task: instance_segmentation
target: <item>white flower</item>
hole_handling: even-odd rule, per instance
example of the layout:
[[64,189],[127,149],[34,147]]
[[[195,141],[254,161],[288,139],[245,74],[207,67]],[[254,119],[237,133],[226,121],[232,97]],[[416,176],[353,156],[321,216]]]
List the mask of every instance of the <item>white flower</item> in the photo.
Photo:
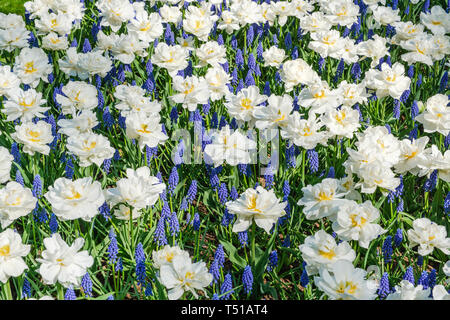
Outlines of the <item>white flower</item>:
[[410,21],[402,22],[400,21],[393,24],[395,28],[396,32],[395,36],[391,39],[391,43],[394,44],[398,45],[403,41],[405,41],[413,38],[423,33],[424,26],[421,24],[414,24]]
[[[129,22],[128,27],[129,32],[136,34],[140,40],[146,43],[154,42],[154,40],[159,38],[163,33],[163,28],[161,16],[157,13],[153,12],[149,14],[144,10],[137,12],[136,17]],[[168,6],[164,5],[161,9],[161,14],[167,10],[163,9]],[[179,11],[176,7],[174,9]]]
[[330,30],[330,29],[332,25],[328,19],[322,11],[315,11],[311,14],[307,14],[301,19],[300,20],[300,25],[301,29],[312,33],[312,32],[325,31]]
[[49,123],[43,121],[39,121],[35,124],[32,122],[25,122],[20,125],[15,127],[16,132],[12,133],[11,137],[17,142],[24,145],[22,151],[33,156],[36,152],[48,155],[50,151],[50,147],[46,144],[53,142],[54,138],[52,135],[52,131],[51,126]]
[[225,96],[228,96],[230,93],[229,89],[227,85],[231,79],[230,75],[224,71],[222,67],[215,67],[213,68],[209,68],[205,76],[205,80],[208,85],[209,89],[209,93],[211,101],[216,101],[221,99]]
[[359,60],[359,57],[357,53],[357,46],[354,40],[348,37],[344,38],[339,39],[342,43],[342,47],[340,50],[333,52],[330,53],[330,57],[334,58],[335,59],[343,59],[346,63],[350,64],[355,63]]
[[328,296],[331,300],[374,300],[376,297],[376,287],[371,285],[370,280],[365,280],[366,274],[367,274],[365,270],[359,268],[355,268],[352,263],[346,260],[339,260],[331,266],[332,273],[331,275],[327,268],[322,268],[318,271],[320,275],[314,277],[314,282],[316,286]]
[[343,42],[341,39],[339,31],[335,30],[320,31],[311,33],[311,37],[312,41],[308,44],[308,48],[318,53],[323,59],[343,49]]
[[432,300],[429,297],[431,288],[424,289],[422,285],[418,285],[417,287],[413,284],[407,280],[402,280],[399,284],[395,286],[395,292],[388,295],[386,300]]
[[294,111],[289,117],[286,125],[282,128],[281,133],[282,138],[290,140],[293,143],[298,146],[308,150],[313,149],[319,144],[326,145],[327,141],[329,137],[329,132],[325,131],[320,131],[324,124],[320,120],[314,113],[309,114],[308,119],[302,119],[300,115],[297,111]]
[[14,158],[5,147],[0,146],[0,183],[4,183],[10,180],[10,174],[12,162]]
[[142,111],[140,112],[134,112],[130,114],[126,117],[126,134],[128,138],[133,139],[138,139],[139,146],[141,150],[147,145],[148,147],[153,148],[158,146],[158,144],[163,144],[168,139],[167,135],[163,133],[159,114],[147,114]]
[[353,83],[349,83],[345,80],[340,82],[338,87],[338,91],[343,98],[342,103],[343,105],[351,107],[357,103],[362,104],[366,103],[367,101],[368,94],[366,93],[366,89],[363,83],[357,84]]
[[450,294],[445,288],[443,285],[436,285],[433,289],[432,294],[433,292],[433,299],[436,300],[450,300]]
[[75,115],[74,115],[72,119],[62,119],[58,120],[57,124],[60,128],[57,133],[64,134],[70,136],[77,136],[82,133],[88,132],[92,132],[92,128],[94,128],[98,123],[96,115],[92,110],[85,110]]
[[56,12],[49,13],[47,12],[41,15],[40,15],[39,19],[35,20],[36,29],[38,30],[38,35],[44,35],[53,32],[63,36],[71,33],[72,25],[72,19],[67,15],[61,12],[54,13]]
[[408,90],[411,82],[410,78],[404,76],[404,66],[397,62],[390,67],[387,63],[383,63],[381,67],[381,71],[374,69],[369,70],[366,74],[365,84],[368,88],[376,90],[377,98],[382,98],[390,95],[394,99],[400,99],[400,98],[404,91]]
[[8,52],[12,52],[16,49],[21,49],[29,46],[28,40],[30,36],[30,32],[24,28],[20,27],[21,28],[16,28],[0,29],[0,50],[5,50]]
[[126,171],[127,178],[123,178],[116,182],[117,187],[113,188],[107,189],[105,195],[108,203],[112,206],[114,206],[119,203],[124,203],[136,209],[142,209],[155,204],[159,197],[159,194],[165,190],[166,186],[164,183],[160,183],[158,178],[150,176],[150,171],[148,167],[142,167],[135,170],[128,168]]
[[136,33],[132,33],[127,35],[121,34],[114,44],[114,45],[111,49],[111,53],[113,54],[114,58],[118,60],[124,64],[131,64],[134,60],[136,54],[140,57],[146,57],[148,54],[146,50],[148,48],[148,44],[141,41]]
[[283,62],[286,57],[285,50],[279,48],[275,46],[271,46],[269,49],[265,50],[262,54],[264,61],[264,66],[271,66],[276,67],[278,68]]
[[168,298],[171,300],[177,300],[183,295],[185,291],[190,291],[196,299],[198,297],[196,290],[200,290],[204,291],[204,287],[208,286],[211,282],[213,278],[212,274],[209,273],[205,263],[201,262],[192,263],[191,258],[182,255],[178,255],[173,258],[171,265],[164,264],[160,268],[159,280],[168,290]]
[[31,121],[35,117],[43,118],[45,114],[42,114],[50,108],[48,107],[44,107],[40,106],[47,103],[46,99],[42,99],[42,93],[38,92],[31,88],[29,90],[25,91],[20,88],[15,89],[17,90],[12,90],[9,94],[9,98],[4,104],[4,108],[1,112],[7,115],[6,121],[13,121],[20,118],[24,122]]
[[152,253],[153,266],[157,269],[159,269],[164,265],[172,265],[173,259],[177,256],[182,256],[186,259],[189,259],[189,254],[187,251],[183,250],[178,246],[174,246],[172,247],[168,245],[165,245],[162,249],[158,250],[154,250]]
[[11,224],[15,220],[30,213],[35,207],[37,202],[37,199],[33,197],[32,192],[29,188],[25,188],[21,185],[14,181],[10,181],[4,188],[0,189],[0,221],[3,229]]
[[389,54],[388,50],[386,46],[386,38],[381,37],[375,34],[372,39],[366,41],[360,42],[357,46],[357,53],[362,56],[367,57],[372,59],[371,66],[373,68],[379,64],[379,60],[383,57]]
[[135,15],[135,11],[133,5],[129,1],[117,0],[101,0],[96,5],[100,12],[101,22],[101,26],[110,26],[113,32],[117,32],[120,28],[124,22],[131,20]]
[[[163,21],[167,23],[172,23],[177,24],[181,21],[182,17],[182,13],[178,7],[170,6],[169,6],[165,4],[160,8],[160,13]],[[226,11],[222,12],[225,13],[225,12]]]
[[17,277],[21,275],[28,267],[24,261],[22,257],[27,256],[30,251],[30,245],[26,245],[22,244],[22,240],[20,235],[11,229],[7,229],[0,234],[0,281],[4,283],[8,281],[9,277]]
[[292,13],[293,6],[291,2],[285,1],[279,1],[277,2],[272,2],[270,3],[272,7],[274,12],[278,17],[278,22],[280,26],[284,26],[286,24],[288,16],[294,15]]
[[56,51],[59,50],[64,50],[68,49],[69,45],[69,44],[68,40],[66,36],[60,36],[57,34],[52,32],[42,38],[42,48]]
[[304,241],[304,243],[298,247],[302,254],[302,258],[306,263],[306,268],[308,276],[317,274],[320,268],[326,268],[330,271],[333,263],[339,260],[346,260],[350,262],[353,262],[356,256],[355,252],[350,246],[348,242],[344,241],[336,245],[336,240],[330,235],[323,230],[320,230],[313,235],[307,237]]
[[293,109],[293,100],[291,96],[286,94],[279,96],[273,94],[267,99],[268,105],[266,106],[257,106],[253,112],[253,116],[256,120],[255,126],[259,129],[263,130],[268,129],[280,127],[285,127],[290,114]]
[[114,215],[117,219],[122,220],[128,221],[130,220],[130,216],[131,214],[131,219],[134,220],[140,217],[142,213],[140,210],[134,208],[130,209],[127,205],[120,204],[117,209],[114,210]]
[[38,258],[35,260],[41,264],[38,271],[42,277],[44,284],[54,284],[58,282],[67,288],[71,285],[79,286],[81,278],[93,264],[94,260],[86,250],[80,251],[84,244],[84,238],[77,238],[70,247],[68,245],[61,237],[59,233],[55,233],[51,237],[43,239],[45,249],[42,253],[42,258]]
[[214,23],[218,18],[216,15],[211,15],[210,6],[213,4],[204,2],[200,8],[196,6],[190,5],[185,12],[185,19],[183,19],[183,28],[186,33],[190,33],[194,35],[201,41],[207,41],[210,33],[213,27]]
[[360,127],[359,120],[359,112],[347,106],[342,106],[339,110],[335,109],[331,109],[325,113],[322,117],[322,122],[325,123],[328,129],[332,135],[335,135],[339,138],[345,137],[351,139],[353,136],[355,131]]
[[151,62],[156,65],[162,68],[166,68],[171,76],[175,76],[178,71],[185,69],[188,65],[187,59],[188,57],[188,51],[179,45],[170,46],[163,42],[159,42],[156,48],[154,53],[151,58]]
[[225,161],[230,165],[235,166],[239,164],[249,164],[252,160],[250,151],[255,150],[257,146],[256,142],[246,137],[238,131],[231,132],[230,126],[224,126],[221,130],[212,134],[212,143],[207,145],[204,150],[205,156],[205,161],[213,163],[215,167],[219,166]]
[[300,85],[298,84],[311,85],[321,80],[317,73],[313,70],[311,66],[304,61],[305,60],[298,58],[300,59],[286,61],[283,65],[282,69],[280,73],[281,78],[285,85],[286,92],[292,91],[294,87]]
[[267,96],[260,94],[259,88],[253,85],[239,91],[236,95],[231,94],[227,97],[227,101],[225,105],[230,116],[235,118],[240,125],[244,122],[248,122],[250,127],[254,126],[255,120],[253,116],[254,110],[262,103],[267,100]]
[[47,54],[43,50],[39,48],[23,48],[18,56],[16,57],[14,67],[14,73],[18,76],[22,83],[30,85],[33,88],[37,87],[41,79],[45,82],[48,82],[48,76],[53,70],[52,66],[49,62]]
[[177,75],[173,77],[173,88],[177,93],[169,97],[172,102],[177,103],[181,103],[183,107],[188,109],[190,111],[195,111],[198,104],[203,104],[207,103],[209,96],[208,84],[203,77],[189,76],[185,78]]
[[98,181],[92,181],[92,177],[81,178],[74,181],[61,177],[54,182],[53,186],[49,186],[48,191],[44,196],[48,200],[52,207],[53,213],[60,219],[64,221],[69,220],[74,220],[80,218],[86,221],[90,221],[99,213],[98,209],[105,201],[101,185]]
[[309,113],[323,114],[329,110],[337,108],[341,104],[342,98],[338,90],[330,90],[327,81],[320,81],[309,85],[301,91],[298,97],[298,104],[305,108],[310,108]]
[[378,6],[378,7],[372,10],[373,17],[377,23],[375,27],[380,27],[381,25],[385,26],[388,25],[392,25],[397,22],[400,21],[399,10],[400,9],[395,9],[395,10],[389,7],[382,6]]
[[434,53],[437,48],[431,36],[427,34],[423,33],[417,37],[401,42],[400,45],[401,47],[409,52],[405,53],[401,55],[401,59],[409,64],[413,64],[417,62],[423,63],[431,67],[433,63],[432,57]]
[[301,189],[303,196],[297,203],[299,205],[304,206],[303,212],[308,220],[315,220],[321,218],[330,216],[337,212],[340,206],[347,202],[347,200],[343,199],[346,193],[342,192],[338,189],[339,185],[337,179],[327,178],[320,183],[314,185],[308,185]]
[[412,140],[406,139],[400,141],[400,149],[401,151],[400,160],[395,166],[396,172],[401,173],[408,171],[415,175],[417,175],[419,171],[419,165],[423,163],[425,156],[424,151],[427,144],[430,138],[425,136],[416,140]]
[[422,123],[424,127],[424,131],[428,133],[438,132],[445,136],[449,134],[450,130],[450,107],[447,106],[449,100],[447,96],[442,94],[436,94],[428,99],[426,103],[426,110],[420,114],[414,119],[421,123]]
[[20,81],[16,74],[12,72],[11,71],[11,67],[9,66],[0,66],[0,97],[4,95],[8,98],[11,92],[15,90],[20,85]]
[[160,102],[155,100],[151,102],[150,98],[145,96],[145,90],[139,86],[126,84],[128,85],[118,85],[115,89],[114,97],[121,101],[115,105],[115,108],[121,111],[121,115],[125,117],[129,115],[134,112],[144,112],[149,115],[152,114],[159,113],[162,107]]
[[79,164],[82,167],[86,167],[91,165],[94,163],[100,167],[105,159],[111,159],[115,152],[115,149],[111,147],[109,140],[103,135],[90,132],[85,132],[78,135],[69,136],[67,140],[67,148],[69,152],[78,156],[80,161]]
[[378,209],[373,206],[370,200],[368,200],[361,204],[356,203],[358,202],[348,200],[343,205],[339,206],[338,210],[335,216],[331,217],[332,222],[333,220],[332,228],[341,239],[349,241],[352,240],[358,241],[360,246],[364,248],[368,248],[370,242],[387,231],[374,222],[379,218],[380,214]]
[[395,175],[393,172],[386,164],[377,160],[375,161],[360,167],[358,174],[362,180],[362,181],[356,184],[356,187],[361,187],[361,193],[374,193],[377,187],[388,190],[393,191],[397,188],[400,183],[400,179],[395,177]]
[[218,23],[217,28],[220,30],[225,30],[229,35],[240,28],[238,19],[234,13],[230,11],[226,10],[222,11],[222,13],[221,18]]
[[226,50],[225,46],[219,44],[215,41],[208,41],[200,46],[195,52],[200,62],[199,66],[203,67],[209,64],[214,67],[220,67],[220,64],[226,63]]
[[78,69],[81,70],[81,73],[78,73],[78,77],[82,80],[87,80],[85,79],[91,78],[96,75],[98,75],[103,78],[107,75],[107,74],[112,68],[112,62],[110,58],[103,55],[101,51],[94,51],[83,54],[79,54],[78,59]]
[[[80,59],[81,54],[77,53],[77,49],[75,47],[71,47],[66,51],[66,55],[65,59],[59,59],[58,62],[60,70],[62,71],[69,76],[76,76],[81,75],[84,79],[84,77],[88,78],[88,76],[85,72],[79,65],[78,63]],[[101,30],[99,33],[99,38],[101,34]]]
[[278,219],[286,214],[284,210],[288,202],[280,202],[272,189],[268,191],[260,186],[255,189],[251,188],[247,189],[236,201],[227,201],[226,206],[230,213],[237,215],[237,219],[233,226],[233,232],[242,232],[247,230],[251,226],[254,220],[255,224],[262,228],[269,234],[271,229],[276,223]]
[[427,218],[420,218],[413,221],[413,229],[408,230],[407,234],[410,243],[410,247],[414,247],[418,245],[418,252],[421,256],[425,256],[432,253],[435,247],[436,248],[440,249],[444,254],[449,255],[450,253],[450,238],[447,237],[446,227],[437,224],[433,222]]
[[336,0],[338,1],[324,2],[320,6],[325,10],[327,14],[327,20],[331,22],[334,25],[346,26],[346,27],[350,28],[352,24],[357,22],[357,20],[359,13],[359,7],[352,2],[354,1],[348,0]]
[[422,12],[420,14],[420,22],[426,27],[434,34],[444,34],[450,32],[450,15],[440,6],[436,5],[431,8],[430,13]]

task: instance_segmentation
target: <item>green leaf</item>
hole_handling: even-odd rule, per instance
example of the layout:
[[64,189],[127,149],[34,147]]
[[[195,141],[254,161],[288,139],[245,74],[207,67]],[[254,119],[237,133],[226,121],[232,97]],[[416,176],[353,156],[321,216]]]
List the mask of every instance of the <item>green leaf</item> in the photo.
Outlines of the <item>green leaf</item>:
[[269,241],[265,251],[263,250],[258,246],[257,246],[255,252],[256,250],[255,264],[254,271],[255,279],[260,279],[262,276],[265,270],[268,263],[268,259],[273,247],[277,233],[277,232],[276,228],[275,228],[272,235],[270,240]]
[[232,243],[229,242],[221,239],[220,243],[222,244],[226,251],[228,255],[228,257],[232,263],[237,265],[242,268],[245,268],[247,265],[247,261],[243,258],[238,255],[237,248],[234,247]]

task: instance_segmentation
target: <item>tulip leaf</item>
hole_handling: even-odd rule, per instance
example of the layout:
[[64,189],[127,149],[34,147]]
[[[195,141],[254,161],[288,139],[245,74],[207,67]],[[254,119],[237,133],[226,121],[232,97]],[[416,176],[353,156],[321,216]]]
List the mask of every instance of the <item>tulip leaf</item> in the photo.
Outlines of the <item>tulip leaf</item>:
[[234,247],[233,244],[227,241],[223,240],[220,241],[226,251],[228,255],[228,257],[232,263],[237,265],[241,268],[245,268],[247,265],[247,261],[243,258],[238,255],[237,248]]

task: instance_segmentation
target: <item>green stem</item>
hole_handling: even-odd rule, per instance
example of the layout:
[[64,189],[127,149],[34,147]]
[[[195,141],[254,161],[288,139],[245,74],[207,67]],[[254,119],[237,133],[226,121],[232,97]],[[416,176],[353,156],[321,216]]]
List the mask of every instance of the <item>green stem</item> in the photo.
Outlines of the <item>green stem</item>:
[[252,224],[252,234],[251,251],[251,262],[254,267],[256,259],[256,254],[255,250],[256,248],[255,244],[256,234],[256,225],[254,221]]
[[5,285],[6,289],[6,299],[9,300],[13,300],[11,288],[10,282],[11,280],[10,278],[6,283]]

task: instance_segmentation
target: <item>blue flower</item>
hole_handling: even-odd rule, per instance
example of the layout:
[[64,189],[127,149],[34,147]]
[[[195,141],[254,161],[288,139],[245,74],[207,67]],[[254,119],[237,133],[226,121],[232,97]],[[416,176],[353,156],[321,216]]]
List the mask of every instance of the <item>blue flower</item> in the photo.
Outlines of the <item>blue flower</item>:
[[391,236],[387,236],[384,242],[382,247],[382,251],[385,263],[390,263],[392,260],[392,255],[393,251],[392,244],[392,238]]
[[92,281],[88,272],[82,278],[81,283],[81,287],[86,297],[92,297]]
[[237,233],[239,242],[240,242],[242,248],[243,247],[244,247],[248,245],[248,236],[247,231],[242,231],[244,232],[239,232]]
[[253,282],[253,276],[251,267],[248,264],[244,269],[242,277],[242,282],[244,291],[246,294],[250,294],[252,290]]
[[228,300],[232,293],[233,294],[234,293],[232,281],[232,277],[230,273],[227,273],[224,278],[224,282],[222,284],[220,288],[220,292],[222,296],[222,300]]
[[66,291],[64,298],[66,300],[76,300],[76,296],[72,285],[70,285],[68,289]]
[[317,172],[319,168],[319,162],[318,153],[313,149],[309,149],[311,150],[307,150],[307,155],[309,166],[310,172],[313,173]]
[[389,276],[387,272],[385,272],[382,276],[380,280],[380,284],[377,292],[381,299],[387,297],[391,291],[389,283]]
[[309,278],[305,267],[304,266],[300,279],[300,284],[302,287],[306,287],[309,283]]
[[413,270],[412,266],[409,266],[406,270],[406,271],[403,277],[403,280],[407,280],[408,281],[414,285],[415,285],[415,281],[414,277]]

